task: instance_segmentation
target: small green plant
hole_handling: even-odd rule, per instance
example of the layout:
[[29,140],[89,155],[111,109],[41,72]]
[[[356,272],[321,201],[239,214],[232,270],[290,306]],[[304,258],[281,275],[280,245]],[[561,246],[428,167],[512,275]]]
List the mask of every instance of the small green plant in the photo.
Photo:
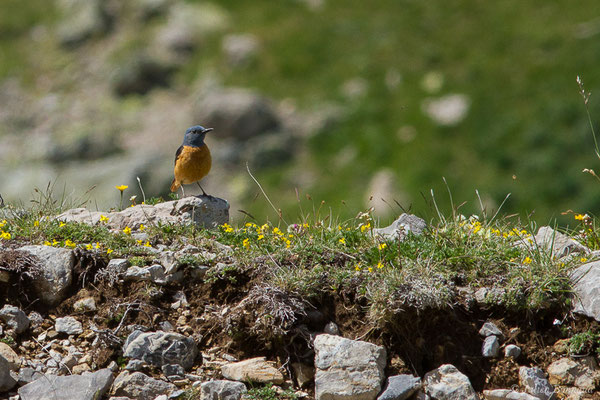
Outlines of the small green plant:
[[297,400],[298,397],[294,391],[290,389],[277,390],[274,386],[270,383],[264,386],[258,387],[254,387],[250,388],[245,396],[246,399],[253,400]]
[[9,336],[6,336],[2,338],[1,337],[0,342],[1,342],[6,344],[12,347],[13,346],[14,346],[16,342],[15,341],[13,337]]
[[182,393],[175,399],[180,400],[200,400],[201,398],[201,392],[199,389],[193,388],[189,388]]
[[600,333],[596,333],[589,331],[579,333],[572,336],[569,341],[569,353],[577,355],[587,354],[591,354],[595,353],[600,355]]

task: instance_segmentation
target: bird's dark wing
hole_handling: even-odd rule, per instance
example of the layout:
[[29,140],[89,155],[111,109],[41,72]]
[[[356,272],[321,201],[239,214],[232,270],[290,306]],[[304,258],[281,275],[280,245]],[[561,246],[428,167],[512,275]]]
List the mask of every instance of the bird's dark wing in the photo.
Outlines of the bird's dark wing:
[[179,158],[180,155],[183,150],[183,145],[181,146],[177,149],[175,156],[175,160],[174,163],[176,163],[178,158]]

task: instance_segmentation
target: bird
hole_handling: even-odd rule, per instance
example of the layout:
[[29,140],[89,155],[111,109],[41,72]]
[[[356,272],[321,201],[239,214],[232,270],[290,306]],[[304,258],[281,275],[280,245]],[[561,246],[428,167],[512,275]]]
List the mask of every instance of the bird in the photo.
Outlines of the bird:
[[186,196],[182,185],[196,182],[202,191],[203,196],[208,196],[200,184],[199,181],[207,175],[211,169],[212,161],[210,152],[204,141],[207,133],[213,130],[212,128],[206,128],[197,124],[187,129],[185,133],[182,145],[176,150],[174,165],[174,178],[169,189],[173,192],[177,192],[180,187],[182,188],[183,196]]

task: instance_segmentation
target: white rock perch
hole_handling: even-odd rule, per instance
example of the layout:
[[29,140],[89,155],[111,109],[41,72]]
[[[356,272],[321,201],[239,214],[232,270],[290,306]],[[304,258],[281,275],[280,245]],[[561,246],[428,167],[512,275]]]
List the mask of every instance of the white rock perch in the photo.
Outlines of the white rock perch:
[[227,379],[243,382],[267,383],[280,384],[284,383],[284,378],[281,372],[270,362],[266,361],[265,357],[258,357],[224,365],[221,367],[222,375]]
[[479,398],[472,386],[467,376],[463,374],[454,366],[450,364],[444,364],[438,368],[427,373],[424,377],[423,382],[425,387],[425,391],[432,399],[441,400],[478,400]]
[[314,342],[316,375],[315,380],[316,400],[374,400],[381,390],[382,384],[385,378],[384,370],[387,356],[385,348],[366,342],[347,339],[338,336],[322,334],[316,337]]
[[62,400],[93,400],[100,399],[109,389],[113,380],[112,370],[108,369],[102,369],[93,373],[85,373],[81,375],[58,376],[54,375],[46,375],[22,387],[18,390],[21,400],[32,400],[60,398]]
[[600,261],[594,261],[580,266],[571,272],[570,276],[570,280],[573,285],[574,297],[574,312],[588,316],[600,321],[600,285],[597,284],[600,282]]
[[108,226],[115,229],[123,229],[127,227],[135,230],[142,224],[147,225],[159,223],[166,224],[184,224],[195,223],[198,227],[212,228],[229,222],[229,204],[225,199],[209,196],[191,196],[178,200],[165,202],[154,205],[137,205],[133,207],[129,207],[119,212],[109,212],[91,211],[85,208],[71,209],[55,218],[58,220],[67,222],[71,221],[95,225],[100,224],[100,217],[103,215],[109,219]]

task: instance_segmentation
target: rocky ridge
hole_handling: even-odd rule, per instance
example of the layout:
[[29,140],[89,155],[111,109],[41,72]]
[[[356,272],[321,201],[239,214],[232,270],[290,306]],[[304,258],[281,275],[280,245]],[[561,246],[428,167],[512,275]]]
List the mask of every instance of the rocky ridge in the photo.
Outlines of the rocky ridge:
[[[594,356],[570,358],[558,342],[554,343],[552,361],[542,369],[534,364],[533,349],[519,347],[518,331],[523,328],[492,320],[483,321],[478,328],[479,337],[466,338],[481,349],[478,357],[516,371],[512,387],[486,388],[478,393],[467,372],[449,363],[442,363],[418,376],[411,372],[399,356],[382,345],[343,336],[338,325],[317,310],[320,329],[305,332],[312,361],[288,362],[275,347],[265,352],[268,357],[238,357],[253,354],[252,349],[231,354],[235,339],[214,322],[228,319],[234,308],[227,305],[204,304],[201,310],[196,310],[194,300],[185,294],[185,286],[195,282],[206,282],[226,269],[231,249],[219,243],[212,243],[204,249],[189,246],[181,249],[155,248],[156,264],[143,268],[131,265],[128,259],[113,259],[101,270],[106,278],[104,290],[121,286],[135,293],[131,296],[117,290],[106,296],[90,287],[75,288],[77,255],[72,250],[30,245],[10,248],[0,242],[0,252],[25,254],[36,262],[40,271],[35,275],[31,295],[39,296],[39,302],[26,309],[16,304],[6,304],[0,311],[4,343],[0,343],[0,390],[11,400],[30,400],[52,398],[60,390],[60,399],[175,399],[195,393],[203,399],[240,400],[254,383],[273,384],[281,390],[292,388],[295,397],[322,400],[477,399],[480,394],[484,399],[598,399],[600,369]],[[140,206],[113,213],[109,219],[117,231],[125,226],[138,227],[158,219],[204,226],[220,225],[228,219],[225,200],[193,198],[152,206]],[[599,321],[596,272],[600,267],[600,262],[589,262],[575,269],[572,275],[577,300],[572,311]],[[533,239],[519,244],[523,246],[541,246],[563,258],[583,254],[593,257],[592,252],[544,226]],[[374,231],[375,235],[392,235],[399,240],[405,240],[407,231],[420,233],[427,225],[416,216],[403,215],[389,227]],[[203,254],[204,258],[223,259],[216,266],[182,271],[179,262],[187,254]],[[60,220],[99,225],[101,215],[75,208],[55,217]],[[99,327],[107,313],[119,315],[110,326]],[[3,279],[4,290],[9,290],[9,279]],[[209,337],[210,327],[220,332]],[[202,286],[214,292],[215,287]],[[141,301],[142,291],[148,296]],[[548,242],[548,234],[556,239]],[[2,269],[11,278],[12,272]]]

